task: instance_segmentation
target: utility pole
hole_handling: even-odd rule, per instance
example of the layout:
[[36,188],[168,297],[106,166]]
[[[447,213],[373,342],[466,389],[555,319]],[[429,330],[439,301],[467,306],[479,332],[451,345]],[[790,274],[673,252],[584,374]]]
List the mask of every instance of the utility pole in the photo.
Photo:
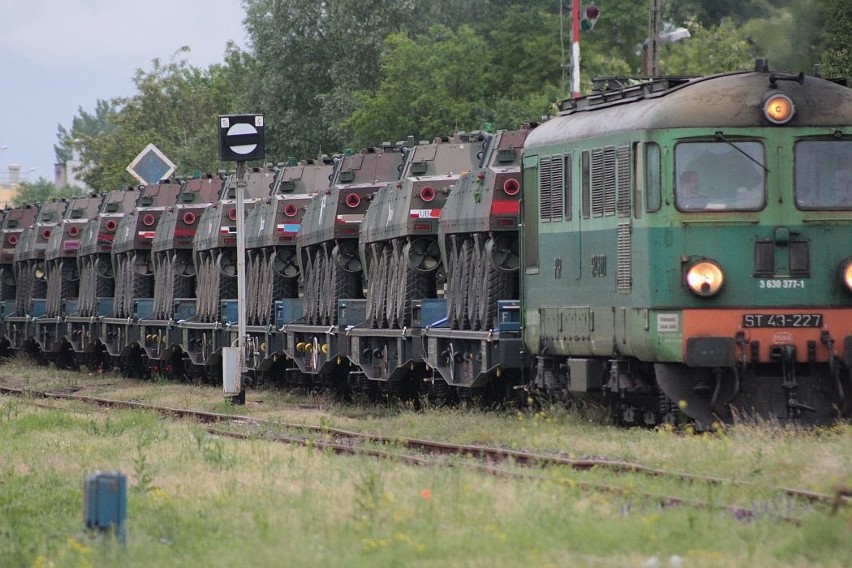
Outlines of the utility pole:
[[580,4],[580,0],[573,0],[571,14],[572,18],[571,37],[571,61],[572,65],[571,78],[571,95],[574,100],[580,98]]
[[661,21],[660,13],[661,11],[661,0],[651,0],[648,34],[644,47],[643,68],[643,72],[646,76],[655,77],[659,75],[659,40]]

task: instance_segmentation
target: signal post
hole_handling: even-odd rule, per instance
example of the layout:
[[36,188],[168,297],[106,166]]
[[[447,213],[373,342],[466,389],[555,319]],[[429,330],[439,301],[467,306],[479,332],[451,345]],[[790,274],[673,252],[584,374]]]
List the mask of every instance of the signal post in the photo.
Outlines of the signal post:
[[246,294],[245,251],[245,215],[246,161],[265,159],[264,128],[263,114],[241,114],[239,115],[219,115],[218,134],[220,157],[221,161],[236,161],[236,186],[237,274],[238,334],[236,344],[223,349],[222,364],[224,395],[237,404],[245,404],[245,390],[243,378],[247,372],[246,359]]

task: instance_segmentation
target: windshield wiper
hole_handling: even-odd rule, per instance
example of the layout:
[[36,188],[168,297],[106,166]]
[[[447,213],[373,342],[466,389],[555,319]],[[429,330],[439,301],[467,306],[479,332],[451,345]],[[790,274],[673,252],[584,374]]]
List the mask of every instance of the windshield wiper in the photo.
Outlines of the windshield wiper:
[[744,156],[763,169],[767,174],[770,172],[766,166],[748,154],[737,146],[732,142],[725,137],[722,131],[717,131],[715,134],[715,138],[726,143],[732,147]]

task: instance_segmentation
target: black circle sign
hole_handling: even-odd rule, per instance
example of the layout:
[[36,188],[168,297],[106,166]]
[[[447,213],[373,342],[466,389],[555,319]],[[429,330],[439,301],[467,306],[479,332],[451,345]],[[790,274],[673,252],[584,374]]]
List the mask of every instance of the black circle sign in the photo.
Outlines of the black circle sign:
[[241,115],[220,115],[218,128],[220,157],[221,161],[246,161],[265,159],[264,134],[264,122],[263,115],[251,114],[243,114]]

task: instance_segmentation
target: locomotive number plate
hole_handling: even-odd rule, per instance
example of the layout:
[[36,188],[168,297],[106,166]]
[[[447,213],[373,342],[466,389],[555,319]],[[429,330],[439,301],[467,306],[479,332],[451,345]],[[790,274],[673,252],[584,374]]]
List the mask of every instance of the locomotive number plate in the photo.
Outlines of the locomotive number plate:
[[823,318],[822,314],[808,313],[796,313],[792,314],[743,314],[743,327],[748,328],[756,328],[767,327],[771,328],[780,327],[800,328],[821,327]]

